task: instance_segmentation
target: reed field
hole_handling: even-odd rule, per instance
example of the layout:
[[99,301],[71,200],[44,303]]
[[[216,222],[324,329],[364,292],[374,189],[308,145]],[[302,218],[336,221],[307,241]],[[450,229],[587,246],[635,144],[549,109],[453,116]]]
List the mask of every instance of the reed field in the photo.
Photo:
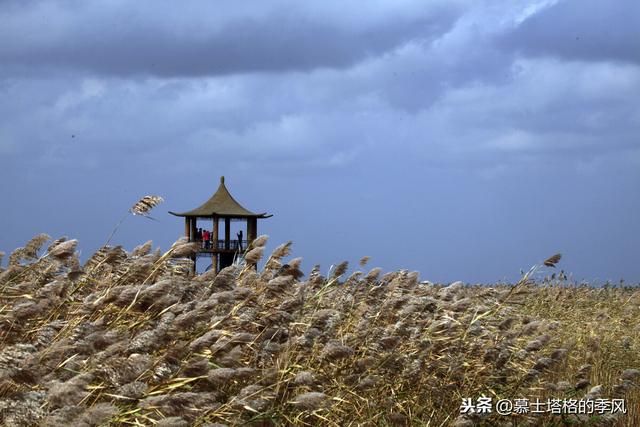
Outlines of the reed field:
[[[508,426],[547,425],[640,426],[640,290],[636,287],[592,287],[570,283],[550,275],[560,256],[552,257],[536,265],[516,283],[490,286],[444,285],[421,281],[417,272],[370,270],[364,257],[358,271],[346,277],[347,262],[322,270],[317,267],[303,271],[300,258],[291,258],[291,242],[279,246],[270,254],[263,253],[267,236],[259,236],[241,262],[216,273],[191,274],[190,257],[195,244],[179,240],[167,252],[153,251],[151,241],[128,252],[119,246],[104,246],[81,265],[75,240],[39,235],[6,257],[0,268],[0,424],[8,426],[269,426],[273,425],[330,426]],[[627,413],[577,414],[525,413],[506,416],[495,412],[460,414],[463,398],[503,399],[624,399]],[[547,273],[547,280],[533,280]]]

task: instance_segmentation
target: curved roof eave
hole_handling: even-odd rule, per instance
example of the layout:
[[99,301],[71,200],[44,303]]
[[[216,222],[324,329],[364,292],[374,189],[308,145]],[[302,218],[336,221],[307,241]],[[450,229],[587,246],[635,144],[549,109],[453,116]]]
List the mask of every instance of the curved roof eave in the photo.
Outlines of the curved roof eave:
[[204,203],[200,206],[189,211],[178,213],[170,211],[168,212],[175,216],[186,217],[211,217],[216,216],[220,217],[243,218],[267,218],[272,216],[265,213],[258,214],[248,210],[238,203],[229,192],[226,187],[224,181],[224,176],[221,176],[219,186],[216,192]]

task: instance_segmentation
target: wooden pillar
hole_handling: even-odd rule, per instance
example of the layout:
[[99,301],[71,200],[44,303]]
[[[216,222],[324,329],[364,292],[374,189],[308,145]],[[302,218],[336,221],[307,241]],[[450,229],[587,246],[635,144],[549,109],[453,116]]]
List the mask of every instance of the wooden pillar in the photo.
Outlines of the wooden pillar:
[[218,249],[219,229],[219,219],[217,216],[213,218],[213,248],[217,250]]
[[216,216],[214,216],[213,221],[213,230],[212,246],[213,250],[212,259],[212,267],[217,274],[218,271],[218,248],[219,230],[218,232],[219,226],[219,218]]
[[247,239],[248,245],[251,245],[252,241],[257,237],[257,218],[253,217],[249,218],[247,218]]
[[197,225],[197,219],[196,217],[192,217],[190,218],[191,226],[190,241],[194,241],[196,237]]
[[228,250],[230,249],[230,218],[225,218],[225,249]]
[[190,221],[189,217],[185,217],[185,238],[186,236],[188,240],[191,240],[190,233]]
[[[196,237],[197,225],[197,217],[190,217],[190,226],[191,224],[190,231],[190,241],[195,241]],[[193,262],[193,267],[192,271],[194,275],[196,274],[197,270],[196,265],[197,259],[197,255],[195,255],[191,258]]]

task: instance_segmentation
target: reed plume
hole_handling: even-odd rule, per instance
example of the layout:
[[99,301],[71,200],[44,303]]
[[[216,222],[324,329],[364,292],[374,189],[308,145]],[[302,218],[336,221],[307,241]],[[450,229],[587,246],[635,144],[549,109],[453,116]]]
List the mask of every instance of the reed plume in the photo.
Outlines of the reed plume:
[[152,195],[148,195],[143,197],[134,204],[123,216],[116,225],[108,237],[106,243],[102,246],[106,246],[108,245],[122,223],[127,217],[130,214],[142,216],[149,219],[154,220],[149,214],[151,210],[164,201],[163,197]]
[[24,257],[30,260],[34,260],[38,258],[37,253],[45,243],[52,238],[48,235],[43,233],[38,235],[33,238],[25,245],[24,250]]
[[143,197],[128,210],[134,215],[139,215],[148,217],[151,210],[164,201],[163,197],[157,196],[152,196],[148,195]]
[[556,265],[561,259],[562,255],[559,253],[550,257],[543,262],[544,265],[548,267],[554,267],[554,269]]
[[369,262],[370,258],[369,256],[363,256],[359,261],[360,268],[361,267],[363,267]]
[[266,235],[261,235],[254,239],[254,240],[251,245],[251,248],[264,247],[266,244],[268,240],[268,236]]

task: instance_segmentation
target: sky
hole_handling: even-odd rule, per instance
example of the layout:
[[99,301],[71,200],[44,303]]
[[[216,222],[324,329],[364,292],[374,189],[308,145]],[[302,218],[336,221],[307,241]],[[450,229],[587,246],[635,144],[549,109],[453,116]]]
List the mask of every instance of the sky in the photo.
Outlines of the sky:
[[640,3],[635,0],[522,0],[252,1],[0,0],[0,250],[9,253],[38,233],[76,238],[84,259],[103,245],[118,220],[142,195],[161,195],[166,201],[151,213],[157,222],[130,216],[119,228],[113,241],[128,250],[150,239],[165,251],[185,230],[182,220],[167,213],[199,207],[217,188],[221,174],[231,194],[248,209],[275,215],[258,223],[258,233],[270,235],[268,251],[290,239],[306,273],[317,263],[324,271],[345,260],[354,265],[364,255],[372,257],[367,268],[419,270],[421,281],[482,283],[515,279],[532,265],[558,252],[564,255],[559,267],[576,280],[640,283]]

